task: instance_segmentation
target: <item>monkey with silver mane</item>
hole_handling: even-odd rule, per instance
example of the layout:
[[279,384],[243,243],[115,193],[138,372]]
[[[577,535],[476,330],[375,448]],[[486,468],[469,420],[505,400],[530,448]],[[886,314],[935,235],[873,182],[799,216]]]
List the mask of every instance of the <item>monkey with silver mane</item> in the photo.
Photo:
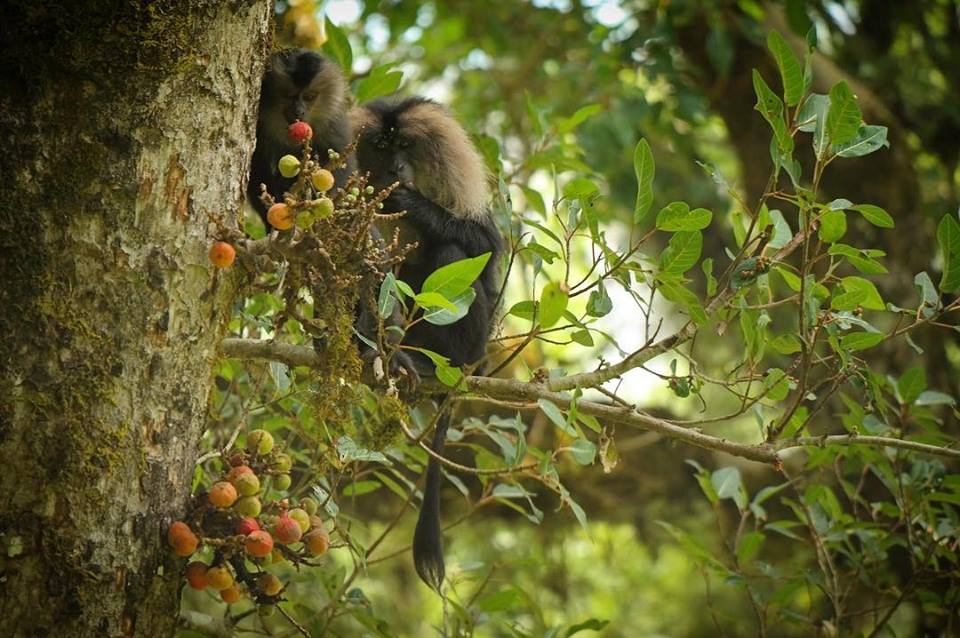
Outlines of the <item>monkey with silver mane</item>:
[[[351,128],[359,137],[356,155],[359,170],[370,174],[371,183],[380,189],[399,181],[399,185],[384,202],[384,213],[406,212],[400,220],[401,236],[405,242],[417,241],[417,249],[400,265],[397,277],[419,292],[425,279],[439,268],[459,260],[491,252],[490,258],[479,278],[473,284],[476,296],[465,317],[452,324],[442,326],[423,321],[415,322],[404,335],[403,345],[428,349],[449,358],[451,366],[474,365],[482,359],[491,330],[499,286],[498,262],[504,246],[488,205],[487,174],[482,158],[463,129],[442,106],[426,98],[414,97],[401,100],[381,99],[350,111]],[[439,514],[440,466],[432,456],[428,466],[422,506],[415,533],[413,547],[415,567],[421,578],[439,592],[445,575]],[[438,420],[431,447],[439,455],[443,450],[449,418],[444,413]],[[428,359],[416,351],[409,352],[421,373],[429,373],[433,368]]]
[[[285,49],[272,54],[267,63],[262,85],[257,127],[256,147],[252,159],[247,193],[249,201],[262,217],[268,235],[271,229],[266,218],[267,208],[260,199],[262,184],[266,186],[267,192],[279,201],[295,181],[291,178],[285,178],[279,173],[278,160],[285,155],[300,156],[300,147],[287,139],[288,126],[298,120],[308,123],[313,131],[312,148],[315,158],[323,165],[328,162],[330,150],[343,154],[350,142],[349,120],[347,114],[347,87],[345,78],[337,65],[315,52],[303,49]],[[334,172],[336,183],[341,184],[354,169],[352,162]]]

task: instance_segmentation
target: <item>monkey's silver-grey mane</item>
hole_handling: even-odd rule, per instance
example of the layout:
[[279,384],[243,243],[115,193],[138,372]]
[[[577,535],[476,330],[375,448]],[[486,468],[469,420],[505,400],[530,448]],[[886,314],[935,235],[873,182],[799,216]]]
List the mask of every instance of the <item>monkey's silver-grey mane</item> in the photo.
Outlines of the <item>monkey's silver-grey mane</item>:
[[[421,101],[413,104],[401,112],[397,119],[398,128],[409,136],[425,140],[434,154],[417,160],[428,164],[415,167],[416,186],[426,197],[447,209],[455,218],[480,219],[489,215],[489,188],[490,176],[482,157],[466,132],[449,111],[439,104],[429,101]],[[350,114],[352,134],[356,135],[362,128],[369,132],[377,132],[381,124],[378,115],[366,107],[352,109]]]

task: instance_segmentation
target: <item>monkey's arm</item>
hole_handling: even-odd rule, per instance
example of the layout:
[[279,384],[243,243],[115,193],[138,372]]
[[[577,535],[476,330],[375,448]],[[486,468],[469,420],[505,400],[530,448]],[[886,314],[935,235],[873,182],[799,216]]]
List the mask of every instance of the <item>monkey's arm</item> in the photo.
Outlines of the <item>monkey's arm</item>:
[[460,245],[468,257],[473,257],[486,252],[493,252],[492,259],[500,252],[502,241],[496,228],[487,214],[477,219],[458,216],[425,197],[417,191],[406,187],[400,187],[395,190],[385,202],[385,209],[391,212],[406,211],[404,220],[412,224],[433,244],[445,245],[450,243]]

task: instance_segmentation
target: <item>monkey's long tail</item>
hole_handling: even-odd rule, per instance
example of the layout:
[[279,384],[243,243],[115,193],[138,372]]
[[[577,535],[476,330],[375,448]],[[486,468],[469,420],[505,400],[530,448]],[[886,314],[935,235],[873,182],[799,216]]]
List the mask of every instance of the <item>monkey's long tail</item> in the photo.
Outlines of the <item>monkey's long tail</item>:
[[[422,505],[413,538],[413,557],[416,570],[421,579],[429,586],[439,593],[445,576],[445,571],[440,516],[440,492],[442,475],[439,462],[431,455],[428,465]],[[442,454],[444,450],[446,434],[450,418],[449,409],[445,409],[439,416],[431,447],[438,454]]]

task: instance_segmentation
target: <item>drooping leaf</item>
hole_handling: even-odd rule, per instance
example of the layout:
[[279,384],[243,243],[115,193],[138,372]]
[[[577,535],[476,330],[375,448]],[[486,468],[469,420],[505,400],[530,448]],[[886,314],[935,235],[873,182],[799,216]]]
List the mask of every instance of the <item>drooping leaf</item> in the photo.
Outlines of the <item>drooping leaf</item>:
[[699,259],[702,248],[702,234],[698,231],[682,231],[673,235],[660,257],[660,269],[669,273],[682,274],[694,266]]
[[907,404],[913,403],[926,389],[926,379],[925,370],[920,367],[913,367],[903,374],[897,382],[897,392],[902,403]]
[[753,69],[753,82],[757,100],[755,107],[768,122],[773,130],[777,146],[782,153],[788,154],[792,152],[794,145],[793,140],[790,136],[783,117],[784,106],[782,101],[768,86],[758,71]]
[[804,88],[803,74],[799,61],[787,42],[780,33],[775,30],[770,30],[767,39],[767,46],[773,55],[779,69],[784,90],[784,101],[789,106],[794,106],[798,104],[803,96]]
[[568,296],[558,283],[552,282],[544,287],[541,293],[539,312],[539,322],[542,328],[548,328],[554,325],[562,316],[568,301]]
[[823,214],[820,218],[819,238],[826,243],[834,243],[843,237],[846,232],[847,228],[846,216],[844,210],[831,210]]
[[356,92],[357,103],[363,103],[396,92],[402,81],[404,75],[401,71],[392,69],[394,65],[390,63],[373,68],[357,85]]
[[328,39],[323,46],[324,51],[332,56],[337,62],[346,76],[350,76],[352,69],[353,53],[347,37],[343,31],[338,27],[327,17],[325,19],[325,32]]
[[942,218],[937,231],[937,240],[942,251],[944,264],[942,277],[939,284],[939,290],[945,293],[954,293],[960,286],[960,225],[953,215],[947,215]]
[[864,292],[864,297],[860,304],[864,309],[879,310],[885,310],[886,307],[881,296],[873,283],[866,279],[860,277],[852,276],[841,279],[841,285],[844,290],[849,293]]
[[645,139],[641,139],[636,146],[634,153],[634,167],[638,188],[633,218],[635,224],[640,223],[648,214],[652,205],[653,199],[652,185],[655,173],[655,164],[649,144]]
[[856,98],[846,81],[840,81],[832,87],[829,95],[830,99],[830,108],[826,119],[827,135],[831,143],[836,146],[842,145],[852,140],[856,135],[862,123],[862,115]]
[[602,317],[608,314],[612,309],[612,300],[609,296],[602,282],[600,282],[595,289],[591,291],[587,302],[586,311],[589,316],[596,317]]

